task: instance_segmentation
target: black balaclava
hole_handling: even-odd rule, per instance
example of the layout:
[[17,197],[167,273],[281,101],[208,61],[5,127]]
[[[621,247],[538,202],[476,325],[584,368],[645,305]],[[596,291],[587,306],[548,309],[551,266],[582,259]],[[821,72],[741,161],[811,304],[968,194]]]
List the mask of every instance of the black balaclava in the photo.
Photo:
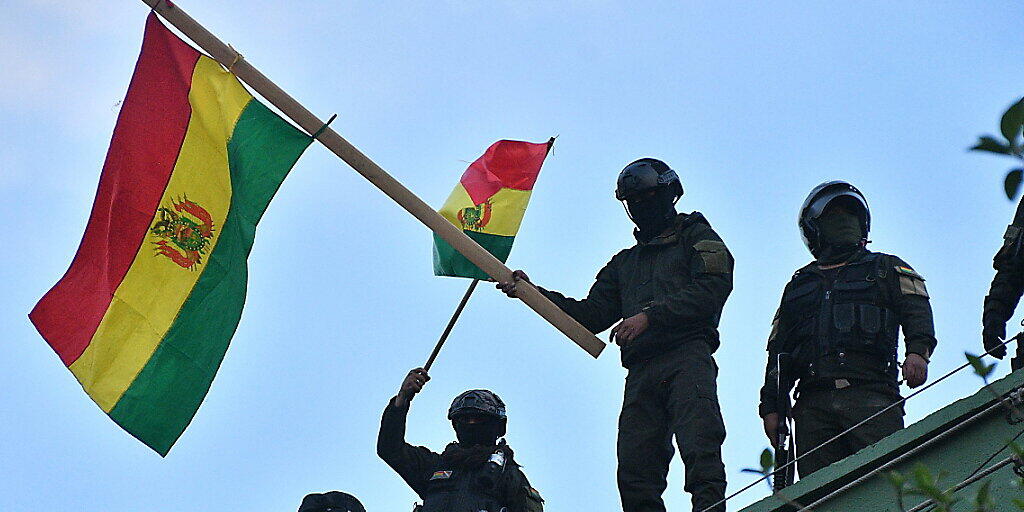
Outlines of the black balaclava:
[[458,420],[453,420],[453,426],[455,430],[458,441],[463,446],[468,447],[476,445],[491,446],[495,445],[498,438],[504,435],[504,423],[498,419],[492,418],[488,418],[487,420],[473,424]]
[[860,218],[847,210],[829,207],[816,221],[817,228],[819,233],[819,245],[821,249],[816,261],[821,264],[831,264],[847,261],[863,247],[863,233]]
[[627,209],[631,219],[637,226],[636,238],[642,242],[646,242],[659,235],[670,227],[676,215],[674,203],[676,199],[674,192],[669,186],[657,187],[653,196],[626,200]]

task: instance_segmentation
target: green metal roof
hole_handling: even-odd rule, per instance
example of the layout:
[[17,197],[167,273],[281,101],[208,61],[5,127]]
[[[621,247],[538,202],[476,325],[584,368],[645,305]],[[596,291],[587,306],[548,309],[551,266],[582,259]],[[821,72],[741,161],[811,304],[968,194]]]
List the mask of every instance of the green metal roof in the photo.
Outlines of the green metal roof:
[[[966,398],[957,401],[931,414],[925,418],[840,461],[809,475],[783,491],[787,498],[806,506],[961,424],[966,420],[997,403],[997,395],[1002,396],[1024,385],[1024,371],[1017,371]],[[945,472],[942,488],[950,487],[966,478],[993,453],[1024,428],[1024,424],[1008,423],[1006,409],[999,407],[938,441],[890,468],[905,472],[918,463],[923,463],[936,472]],[[896,494],[885,478],[880,475],[856,485],[815,507],[815,511],[884,510],[900,511],[896,504]],[[770,496],[744,508],[740,512],[764,512],[794,509],[779,498]],[[922,501],[921,497],[913,497],[905,505],[909,508]]]

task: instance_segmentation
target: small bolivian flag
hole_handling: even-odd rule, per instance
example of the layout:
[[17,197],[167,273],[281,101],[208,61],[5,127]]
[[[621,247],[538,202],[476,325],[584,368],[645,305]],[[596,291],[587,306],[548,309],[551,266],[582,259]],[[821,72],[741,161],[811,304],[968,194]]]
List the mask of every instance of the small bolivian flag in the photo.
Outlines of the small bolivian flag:
[[139,58],[111,140],[91,214],[81,244],[66,274],[40,301],[28,316],[92,399],[121,427],[164,456],[189,424],[208,391],[241,316],[247,285],[247,263],[257,224],[286,175],[312,140],[255,99],[230,73],[171,33],[155,16],[149,14]]
[[[520,141],[502,140],[491,145],[483,155],[469,166],[439,213],[500,260],[506,262],[526,210],[533,188],[545,159],[554,141],[554,137],[545,143],[533,143]],[[468,260],[435,234],[433,250],[434,275],[485,279],[489,279],[488,275]]]

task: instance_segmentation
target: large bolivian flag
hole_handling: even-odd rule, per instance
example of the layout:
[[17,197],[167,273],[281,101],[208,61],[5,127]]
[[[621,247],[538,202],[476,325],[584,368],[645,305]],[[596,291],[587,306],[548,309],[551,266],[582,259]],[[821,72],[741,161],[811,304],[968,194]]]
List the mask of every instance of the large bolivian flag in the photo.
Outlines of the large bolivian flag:
[[147,21],[141,54],[121,109],[101,175],[96,199],[79,250],[64,277],[41,299],[29,317],[91,397],[118,425],[164,456],[190,422],[208,390],[239,321],[246,295],[248,255],[253,243],[256,225],[284,178],[312,139],[286,122],[250,95],[231,73],[175,36],[152,13]]
[[[533,188],[547,154],[553,144],[554,138],[545,143],[532,143],[520,141],[502,140],[491,145],[484,154],[470,165],[439,212],[502,262],[506,261],[526,210]],[[433,251],[434,275],[485,279],[489,279],[488,275],[455,250],[435,233]]]

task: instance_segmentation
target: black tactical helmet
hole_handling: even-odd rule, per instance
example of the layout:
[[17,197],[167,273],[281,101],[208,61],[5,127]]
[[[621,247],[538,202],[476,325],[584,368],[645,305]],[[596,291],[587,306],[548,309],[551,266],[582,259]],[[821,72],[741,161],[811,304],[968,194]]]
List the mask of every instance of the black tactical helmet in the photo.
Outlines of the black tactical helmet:
[[457,396],[453,401],[451,405],[447,416],[449,420],[453,420],[457,417],[466,414],[477,413],[492,417],[501,420],[506,418],[506,410],[505,405],[501,399],[495,394],[488,390],[469,390]]
[[663,161],[652,158],[641,158],[627,165],[618,175],[615,197],[620,201],[626,200],[626,198],[639,192],[667,186],[672,188],[677,201],[684,192],[678,175]]
[[323,494],[316,493],[305,496],[297,512],[366,512],[365,508],[358,499],[351,495],[343,492],[335,491],[331,491]]
[[819,232],[816,221],[832,201],[841,198],[851,198],[847,200],[858,206],[854,213],[859,217],[862,231],[862,237],[866,239],[870,230],[870,211],[865,197],[858,189],[849,183],[841,180],[835,180],[822,183],[815,187],[806,198],[801,208],[798,219],[798,223],[803,241],[810,251],[816,256],[819,249]]

